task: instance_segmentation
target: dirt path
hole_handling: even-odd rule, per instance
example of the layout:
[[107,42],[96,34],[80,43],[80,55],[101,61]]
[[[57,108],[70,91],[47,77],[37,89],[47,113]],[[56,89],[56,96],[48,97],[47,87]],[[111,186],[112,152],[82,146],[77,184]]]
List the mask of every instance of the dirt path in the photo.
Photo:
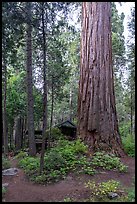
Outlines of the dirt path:
[[[133,158],[128,157],[122,159],[123,163],[124,163],[129,166],[128,172],[126,173],[119,173],[115,171],[102,171],[105,173],[97,174],[93,175],[95,176],[82,175],[76,176],[73,174],[69,174],[66,179],[54,184],[50,184],[45,186],[28,181],[22,169],[19,169],[19,171],[17,175],[13,176],[3,176],[2,181],[2,183],[9,183],[8,189],[4,199],[5,202],[57,202],[62,201],[63,203],[64,198],[70,197],[79,200],[88,198],[90,194],[89,190],[84,187],[84,183],[90,179],[94,180],[98,182],[106,181],[110,179],[114,179],[121,182],[121,184],[125,187],[131,187],[132,185],[132,181],[133,177],[135,174],[135,159]],[[16,167],[17,160],[12,160],[12,167]]]

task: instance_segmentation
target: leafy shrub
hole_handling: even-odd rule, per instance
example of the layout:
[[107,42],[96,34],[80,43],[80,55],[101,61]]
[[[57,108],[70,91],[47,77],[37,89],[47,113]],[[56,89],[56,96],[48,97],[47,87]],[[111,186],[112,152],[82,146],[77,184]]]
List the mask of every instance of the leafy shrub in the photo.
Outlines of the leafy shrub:
[[21,167],[25,170],[25,174],[26,173],[29,175],[33,174],[39,170],[40,159],[35,157],[36,158],[32,157],[29,157],[29,156],[25,158],[24,158],[18,162],[18,166]]
[[128,191],[127,201],[130,202],[135,202],[135,188],[130,188]]
[[127,166],[125,166],[125,165],[121,163],[120,158],[119,158],[112,154],[105,154],[105,152],[98,152],[94,153],[92,160],[93,161],[91,161],[94,166],[103,167],[101,168],[109,170],[112,169],[116,169],[120,171],[121,172],[126,172],[127,170]]
[[20,151],[16,156],[17,159],[21,159],[27,157],[28,157],[28,153],[23,151]]
[[86,165],[83,169],[83,173],[90,175],[94,175],[96,172],[92,167],[88,166],[86,168]]
[[11,165],[10,161],[7,157],[3,156],[2,157],[2,169],[7,169],[11,167]]
[[[87,146],[82,142],[78,139],[79,140],[73,141],[69,141],[65,140],[60,142],[58,147],[56,149],[62,156],[66,161],[67,163],[67,167],[71,168],[70,169],[74,168],[74,167],[77,163],[81,157],[83,157],[82,153],[83,154],[87,152]],[[78,164],[80,165],[83,163],[79,164],[81,163]]]
[[67,197],[66,198],[65,197],[63,201],[66,202],[73,202],[73,200],[71,198]]
[[96,172],[96,171],[93,167],[92,165],[88,160],[86,156],[80,156],[82,157],[78,157],[76,161],[76,168],[78,173],[82,173],[90,175],[94,175]]
[[[51,129],[51,138],[53,141],[56,140],[60,140],[64,138],[64,136],[61,132],[59,128],[55,128],[55,127]],[[47,132],[49,135],[49,130]]]
[[79,139],[78,138],[75,142],[73,147],[74,147],[75,154],[76,153],[87,153],[88,149],[88,147]]
[[130,132],[131,125],[130,121],[126,122],[122,122],[119,127],[120,134],[122,137],[126,137]]
[[129,156],[134,157],[135,155],[135,141],[134,140],[131,136],[131,135],[126,136],[128,137],[124,137],[123,136],[122,141],[125,151]]
[[66,165],[66,161],[65,160],[59,152],[54,150],[55,151],[48,152],[50,153],[46,155],[44,160],[45,162],[45,169],[49,170],[53,169],[51,170],[56,170],[60,169],[60,168],[65,166]]
[[37,175],[32,175],[30,179],[30,180],[35,182],[36,183],[42,183],[47,182],[47,176],[45,172],[43,174],[39,175],[35,174]]
[[4,187],[2,187],[2,198],[3,198],[5,194],[7,191],[8,190]]
[[[21,159],[18,163],[18,165],[24,169],[26,174],[30,176],[31,180],[32,180],[39,183],[45,183],[59,180],[60,178],[64,178],[70,170],[78,170],[78,172],[87,174],[92,175],[96,172],[94,170],[90,165],[89,167],[89,163],[87,160],[86,156],[85,156],[81,154],[87,152],[87,147],[80,140],[72,141],[64,140],[60,140],[57,146],[52,148],[47,151],[44,157],[44,171],[42,175],[39,175],[39,167],[40,159],[36,157],[32,157],[28,156]],[[21,156],[25,156],[26,155],[22,152],[18,155],[19,159]]]
[[91,191],[91,195],[93,198],[94,199],[101,200],[99,199],[104,199],[104,197],[108,195],[111,192],[117,192],[120,185],[120,183],[114,180],[110,180],[106,182],[97,183],[97,185],[94,181],[90,182],[92,181],[87,181],[89,182],[85,183],[85,187],[90,189]]

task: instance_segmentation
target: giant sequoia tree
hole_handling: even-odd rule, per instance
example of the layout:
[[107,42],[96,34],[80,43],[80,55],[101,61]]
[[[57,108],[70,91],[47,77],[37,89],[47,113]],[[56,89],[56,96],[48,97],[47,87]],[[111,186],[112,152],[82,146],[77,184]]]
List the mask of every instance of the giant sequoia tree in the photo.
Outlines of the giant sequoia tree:
[[114,85],[112,63],[112,52],[111,29],[111,17],[110,2],[83,2],[82,7],[82,22],[81,45],[81,56],[80,79],[79,86],[78,109],[78,136],[87,143],[91,152],[102,150],[112,152],[120,156],[124,155],[118,128],[118,123],[116,111],[115,100]]

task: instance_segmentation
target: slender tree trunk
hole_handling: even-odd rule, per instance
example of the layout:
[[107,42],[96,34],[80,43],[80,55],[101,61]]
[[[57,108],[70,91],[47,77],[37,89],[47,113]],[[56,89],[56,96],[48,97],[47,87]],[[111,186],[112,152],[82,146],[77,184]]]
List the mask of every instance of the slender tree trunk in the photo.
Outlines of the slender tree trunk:
[[14,119],[11,123],[10,130],[10,148],[12,149],[14,143],[13,136],[13,131],[14,123]]
[[31,156],[35,156],[36,154],[36,147],[34,131],[34,107],[33,94],[33,90],[32,73],[32,38],[31,33],[32,33],[31,16],[31,2],[26,2],[27,20],[28,21],[27,24],[27,83],[28,101],[28,128],[29,146],[29,155]]
[[51,111],[50,124],[49,138],[48,141],[48,147],[50,147],[51,135],[51,131],[53,123],[53,118],[54,104],[54,87],[53,82],[54,84],[53,79],[53,75],[52,78],[52,82],[51,93],[52,91],[51,96]]
[[7,86],[7,71],[6,66],[5,59],[3,59],[3,63],[4,75],[4,79],[3,92],[3,96],[4,94],[3,99],[3,118],[2,116],[3,120],[3,133],[4,147],[4,151],[5,157],[8,153],[8,136],[7,121],[7,117],[6,102]]
[[70,95],[69,99],[70,111],[70,121],[72,121],[72,108],[73,110],[72,101],[72,87],[70,87]]
[[26,146],[27,141],[26,143],[26,137],[27,123],[27,119],[28,118],[24,117],[23,124],[23,148],[27,147]]
[[24,117],[21,117],[21,149],[22,149],[24,145],[24,140],[23,142],[24,138]]
[[133,99],[132,94],[132,84],[131,86],[131,95],[130,93],[131,99],[130,98],[131,102],[131,105],[130,110],[131,114],[130,112],[131,122],[131,137],[133,132],[132,129],[133,131],[133,115],[132,102]]
[[21,122],[21,118],[19,115],[16,119],[15,126],[15,147],[16,151],[20,150],[21,148],[21,143],[22,133]]
[[[44,88],[43,99],[43,124],[42,141],[42,147],[40,161],[40,174],[41,174],[44,168],[44,161],[45,147],[46,137],[47,121],[47,76],[46,78],[47,73],[46,58],[46,33],[45,29],[47,28],[47,21],[45,24],[44,13],[44,3],[42,2],[42,26],[43,42],[43,64],[44,62],[43,73],[44,85],[43,90]],[[46,10],[46,20],[47,18],[47,8]]]
[[[52,72],[51,85],[51,110],[50,125],[49,135],[48,142],[48,147],[50,147],[51,135],[51,131],[53,123],[53,118],[54,104],[54,81],[53,74]],[[53,28],[54,24],[54,20],[53,15],[51,16],[52,22],[52,29],[51,36],[55,35],[54,34]],[[52,60],[55,61],[55,58],[53,53]],[[51,7],[52,10],[52,14],[54,11],[53,5],[52,4],[52,9]]]
[[112,65],[112,53],[111,30],[111,25],[110,18],[111,20],[110,2],[83,2],[82,7],[82,15],[83,13],[82,22],[81,45],[81,57],[80,80],[79,85],[78,108],[78,137],[85,141],[88,145],[91,152],[103,150],[114,153],[120,156],[124,156],[125,155],[123,150],[120,136],[118,128],[118,122],[117,118],[115,100],[114,85]]
[[2,153],[4,152],[4,148],[3,150],[4,146],[4,141],[3,128],[3,108],[2,110],[2,122],[1,120],[2,124]]

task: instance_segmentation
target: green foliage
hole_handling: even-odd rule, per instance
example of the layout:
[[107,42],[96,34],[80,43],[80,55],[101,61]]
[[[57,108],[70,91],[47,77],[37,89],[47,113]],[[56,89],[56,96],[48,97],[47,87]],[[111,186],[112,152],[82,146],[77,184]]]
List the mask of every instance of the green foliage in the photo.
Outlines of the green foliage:
[[95,200],[93,201],[98,200],[96,201],[100,200],[104,200],[110,192],[117,192],[120,185],[120,183],[114,180],[110,180],[106,182],[97,183],[97,185],[94,181],[90,182],[92,181],[87,181],[89,182],[85,183],[85,187],[90,189],[91,191],[92,200]]
[[127,191],[126,202],[135,202],[135,175],[132,179],[132,187],[129,188],[125,191]]
[[21,152],[17,155],[19,159],[21,159],[18,163],[18,165],[24,169],[26,174],[29,175],[30,179],[35,182],[42,183],[49,183],[55,181],[57,181],[62,178],[65,178],[69,171],[75,171],[79,173],[83,173],[87,174],[92,175],[96,172],[95,171],[90,165],[85,155],[83,154],[87,152],[87,146],[83,145],[85,144],[79,140],[73,141],[63,140],[59,140],[57,146],[52,148],[46,152],[46,154],[44,157],[44,170],[42,174],[43,175],[39,175],[39,165],[40,159],[36,157],[29,157],[31,156],[23,157],[26,155],[22,152]]
[[8,190],[4,187],[2,187],[2,198],[3,198],[5,194],[7,191]]
[[[59,128],[55,128],[55,127],[51,129],[51,135],[52,141],[56,140],[60,140],[64,138],[64,135],[62,134],[60,129]],[[49,129],[47,132],[48,135],[49,131]]]
[[133,187],[129,189],[128,190],[127,201],[130,202],[135,202],[135,188]]
[[7,169],[11,167],[11,164],[8,158],[4,156],[2,156],[2,169]]
[[37,172],[38,172],[40,161],[40,159],[36,157],[35,158],[33,157],[27,156],[29,157],[26,157],[22,159],[18,162],[18,166],[23,168],[24,169],[26,174],[29,175],[31,175]]
[[126,166],[123,164],[122,163],[120,160],[121,159],[112,154],[105,154],[105,152],[96,152],[93,156],[92,161],[91,161],[94,166],[101,167],[104,169],[110,170],[112,169],[116,169],[120,171],[121,172],[126,172],[127,170],[127,166]]
[[78,138],[74,144],[74,149],[75,153],[87,153],[88,149],[88,147],[79,139]]
[[130,132],[130,127],[131,125],[129,121],[127,122],[121,122],[119,128],[120,134],[122,138],[125,138]]
[[43,173],[42,175],[32,175],[30,178],[30,180],[35,182],[36,183],[42,183],[47,182],[47,175]]
[[21,151],[16,155],[16,159],[22,159],[26,157],[28,157],[28,153],[23,151]]
[[79,157],[77,157],[76,165],[76,169],[78,173],[83,173],[81,174],[85,173],[83,174],[94,175],[96,172],[97,171],[93,168],[92,163],[89,162],[86,156],[82,155]]
[[71,198],[67,197],[66,199],[65,197],[63,201],[66,202],[72,202],[73,200]]
[[135,141],[132,137],[132,136],[128,134],[127,137],[123,137],[122,140],[122,144],[123,142],[124,149],[127,154],[132,157],[135,157]]
[[112,154],[106,154],[103,152],[96,152],[93,156],[92,158],[89,158],[84,154],[87,153],[87,147],[83,142],[78,139],[79,140],[73,141],[63,140],[59,140],[57,146],[52,148],[47,151],[44,157],[44,170],[42,174],[43,175],[39,175],[39,165],[40,159],[37,157],[31,157],[27,156],[22,152],[20,152],[18,158],[25,157],[19,161],[19,166],[23,168],[32,181],[40,183],[49,183],[55,181],[57,181],[62,178],[65,178],[70,171],[76,172],[78,174],[82,173],[83,174],[94,175],[97,171],[93,168],[96,167],[102,167],[105,169],[117,169],[121,172],[126,172],[127,170],[127,166],[126,166],[121,163],[119,158]]
[[90,166],[84,166],[82,174],[83,173],[90,175],[93,175],[97,172]]
[[25,72],[23,71],[19,73],[18,74],[15,70],[13,74],[11,68],[9,75],[10,75],[8,80],[7,83],[7,111],[9,122],[11,123],[18,114],[25,115],[26,107],[26,95],[24,83],[25,77]]
[[64,157],[57,151],[54,151],[54,150],[50,152],[45,156],[44,160],[45,164],[45,169],[50,170],[48,171],[53,170],[59,170],[60,168],[65,166],[66,165],[66,161]]

